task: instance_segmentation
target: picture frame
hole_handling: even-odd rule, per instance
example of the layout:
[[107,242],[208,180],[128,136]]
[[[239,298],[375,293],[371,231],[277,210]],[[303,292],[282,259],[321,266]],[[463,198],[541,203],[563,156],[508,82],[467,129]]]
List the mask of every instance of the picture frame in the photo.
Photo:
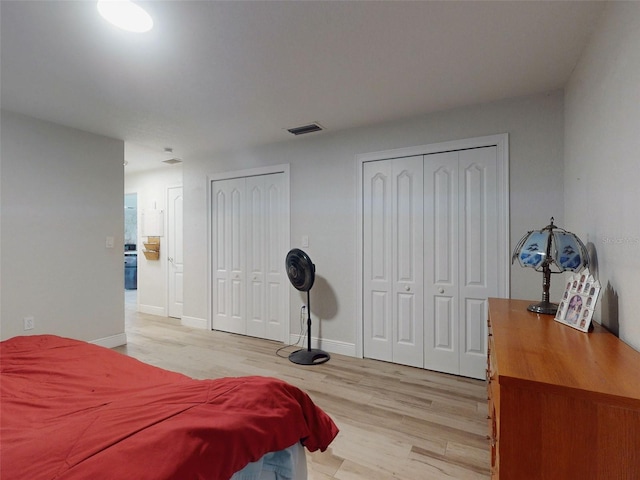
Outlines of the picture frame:
[[599,282],[590,273],[588,268],[580,272],[570,275],[567,279],[566,287],[554,320],[586,333],[590,328],[593,315],[601,287]]

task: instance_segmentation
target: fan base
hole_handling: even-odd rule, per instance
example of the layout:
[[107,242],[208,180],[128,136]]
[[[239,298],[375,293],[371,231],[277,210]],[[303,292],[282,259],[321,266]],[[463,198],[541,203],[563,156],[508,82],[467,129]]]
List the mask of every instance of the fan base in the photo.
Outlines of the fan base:
[[313,349],[309,350],[299,350],[292,353],[288,357],[291,362],[302,365],[314,365],[321,364],[327,362],[330,358],[329,354],[321,350],[317,349]]

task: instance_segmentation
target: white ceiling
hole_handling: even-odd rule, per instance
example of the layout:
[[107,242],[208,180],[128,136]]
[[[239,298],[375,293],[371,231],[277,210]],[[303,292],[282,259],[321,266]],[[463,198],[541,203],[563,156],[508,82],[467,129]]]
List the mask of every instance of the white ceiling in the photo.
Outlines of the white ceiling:
[[455,107],[563,88],[605,4],[601,2],[521,1],[413,1],[139,1],[154,18],[155,28],[148,34],[130,34],[104,23],[92,1],[4,1],[0,1],[1,93],[2,108],[131,142],[127,147],[128,171],[162,165],[164,146],[174,147],[174,155],[187,161],[190,155],[295,139],[285,128],[316,121],[331,131],[387,121]]

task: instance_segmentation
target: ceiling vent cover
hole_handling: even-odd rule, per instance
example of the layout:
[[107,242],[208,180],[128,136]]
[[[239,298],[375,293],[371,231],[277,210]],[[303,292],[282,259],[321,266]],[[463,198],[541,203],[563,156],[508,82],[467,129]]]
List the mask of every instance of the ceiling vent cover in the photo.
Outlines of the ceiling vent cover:
[[324,130],[324,128],[319,124],[314,122],[310,124],[291,128],[287,129],[290,133],[297,136],[300,135],[316,132]]
[[168,165],[173,165],[178,163],[182,163],[182,160],[178,158],[170,158],[172,159],[164,160],[163,159],[163,163],[170,164]]

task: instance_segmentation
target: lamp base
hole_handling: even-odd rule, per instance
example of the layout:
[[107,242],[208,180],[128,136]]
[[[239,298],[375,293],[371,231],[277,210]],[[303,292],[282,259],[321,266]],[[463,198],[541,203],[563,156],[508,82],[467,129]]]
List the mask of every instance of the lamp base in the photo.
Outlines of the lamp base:
[[288,357],[291,362],[302,365],[315,365],[327,362],[330,358],[329,354],[321,350],[315,349],[309,350],[299,350],[292,353]]
[[557,313],[558,308],[558,304],[552,303],[547,301],[543,301],[538,303],[529,305],[527,309],[529,311],[540,314],[553,315]]

